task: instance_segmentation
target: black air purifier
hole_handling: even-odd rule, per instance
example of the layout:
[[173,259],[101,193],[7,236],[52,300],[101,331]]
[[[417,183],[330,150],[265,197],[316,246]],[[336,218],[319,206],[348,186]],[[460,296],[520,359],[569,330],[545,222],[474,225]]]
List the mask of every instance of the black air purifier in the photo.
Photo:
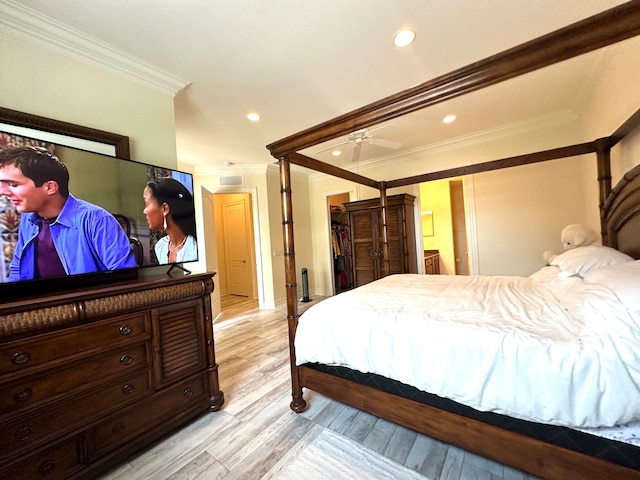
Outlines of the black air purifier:
[[302,279],[303,293],[303,297],[300,302],[310,302],[311,300],[309,294],[308,277],[308,273],[307,268],[302,268]]

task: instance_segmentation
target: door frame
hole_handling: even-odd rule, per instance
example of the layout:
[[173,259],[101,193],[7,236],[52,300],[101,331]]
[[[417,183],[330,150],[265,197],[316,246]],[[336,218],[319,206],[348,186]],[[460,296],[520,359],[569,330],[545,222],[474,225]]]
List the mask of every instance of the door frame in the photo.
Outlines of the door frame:
[[[473,175],[461,175],[464,200],[465,214],[465,220],[467,239],[469,275],[474,275],[479,269],[477,234],[477,226],[474,190]],[[422,248],[423,243],[422,236],[422,225],[419,208],[415,208],[416,234],[416,247]],[[420,191],[419,184],[416,184],[417,188],[412,193],[417,196],[418,207],[420,204]],[[418,262],[418,273],[424,273],[424,262]],[[418,258],[422,258],[423,250],[418,250]]]
[[[214,207],[218,202],[222,217],[223,233],[222,237],[224,245],[225,258],[226,286],[229,294],[245,296],[249,298],[257,298],[257,290],[255,257],[252,251],[254,247],[253,243],[253,228],[249,220],[251,216],[251,197],[247,194],[239,193],[214,194]],[[241,274],[234,273],[233,263],[239,259],[232,259],[230,252],[231,245],[238,244],[244,241],[244,257],[242,261]],[[228,222],[231,217],[228,209],[232,206],[234,210],[239,211],[242,205],[241,217],[243,221],[243,226],[235,225],[233,229]],[[234,283],[240,278],[242,294],[235,290]],[[226,196],[222,202],[218,196]],[[237,235],[242,229],[243,236]],[[217,242],[217,248],[220,249],[220,242]],[[218,231],[215,236],[218,237]]]
[[463,175],[462,177],[465,214],[465,218],[467,241],[467,246],[468,252],[467,259],[469,271],[469,275],[475,275],[479,270],[478,246],[477,225],[473,175]]
[[330,291],[330,295],[336,295],[335,286],[335,278],[334,263],[332,260],[332,249],[331,226],[331,215],[329,207],[329,198],[335,195],[348,193],[350,201],[354,201],[354,196],[358,195],[356,188],[352,185],[346,185],[342,188],[336,189],[324,192],[325,216],[326,225],[325,229],[327,237],[327,241],[329,246],[329,257],[327,260],[329,263],[329,269],[331,274]]

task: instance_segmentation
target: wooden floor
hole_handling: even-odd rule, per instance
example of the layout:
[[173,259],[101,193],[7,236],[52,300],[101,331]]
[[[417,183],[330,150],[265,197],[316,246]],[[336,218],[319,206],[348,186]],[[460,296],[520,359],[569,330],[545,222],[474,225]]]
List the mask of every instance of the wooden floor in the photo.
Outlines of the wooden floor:
[[[286,317],[286,309],[259,310],[256,301],[230,296],[222,299],[222,313],[214,323],[215,346],[221,387],[225,395],[225,403],[221,411],[205,414],[103,476],[102,480],[175,479],[270,479],[270,470],[294,451],[296,444],[310,432],[329,429],[347,437],[429,478],[453,480],[466,479],[514,479],[529,480],[533,477],[409,430],[311,392],[304,392],[310,408],[302,414],[295,414],[289,409],[290,395],[290,377]],[[319,300],[299,304],[300,312]]]

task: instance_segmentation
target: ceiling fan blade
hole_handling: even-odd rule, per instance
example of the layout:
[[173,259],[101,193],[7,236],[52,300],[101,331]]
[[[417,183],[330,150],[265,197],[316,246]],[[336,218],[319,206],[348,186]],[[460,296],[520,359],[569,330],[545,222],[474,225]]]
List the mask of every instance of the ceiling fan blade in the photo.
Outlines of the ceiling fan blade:
[[401,143],[389,140],[381,139],[377,138],[373,138],[370,143],[374,145],[375,145],[386,148],[395,149],[395,150],[399,149],[402,145]]
[[342,142],[341,142],[328,147],[320,150],[315,153],[317,154],[322,153],[336,148],[337,147],[347,144],[351,141],[347,140]]
[[352,162],[356,162],[359,161],[360,157],[361,146],[361,142],[358,142],[354,144],[352,154]]

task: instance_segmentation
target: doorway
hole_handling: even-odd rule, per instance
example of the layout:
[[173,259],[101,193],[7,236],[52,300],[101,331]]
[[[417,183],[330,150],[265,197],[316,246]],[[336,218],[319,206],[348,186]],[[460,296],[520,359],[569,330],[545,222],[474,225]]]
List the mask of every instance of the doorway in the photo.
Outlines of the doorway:
[[474,211],[467,208],[468,203],[467,196],[468,192],[473,192],[467,184],[472,179],[459,177],[432,181],[420,184],[420,209],[422,225],[422,244],[425,255],[425,266],[428,261],[438,261],[438,268],[433,269],[441,274],[455,275],[469,275],[471,271],[468,232],[475,219],[469,217]]
[[456,275],[470,275],[466,219],[464,193],[462,180],[452,180],[450,183],[450,194],[453,240],[453,244],[455,271]]
[[336,294],[353,288],[353,276],[352,267],[349,216],[345,209],[344,204],[350,202],[350,196],[349,192],[327,195],[327,200],[330,222],[331,261],[333,277],[333,293]]

